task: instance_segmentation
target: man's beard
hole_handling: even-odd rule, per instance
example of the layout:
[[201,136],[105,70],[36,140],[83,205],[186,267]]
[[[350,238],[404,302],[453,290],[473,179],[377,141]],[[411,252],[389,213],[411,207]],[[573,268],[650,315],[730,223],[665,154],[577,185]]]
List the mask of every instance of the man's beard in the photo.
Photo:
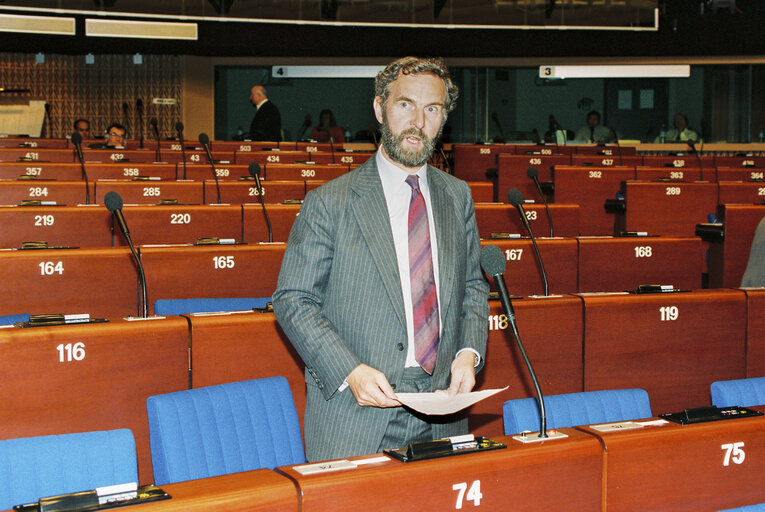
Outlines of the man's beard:
[[[397,137],[392,133],[386,119],[383,119],[381,130],[381,141],[386,154],[395,162],[411,168],[420,167],[426,163],[432,155],[437,141],[441,133],[441,128],[435,138],[432,139],[416,128],[411,128],[402,132]],[[412,150],[404,149],[403,144],[404,139],[411,135],[417,136],[422,140],[423,146],[421,150]]]

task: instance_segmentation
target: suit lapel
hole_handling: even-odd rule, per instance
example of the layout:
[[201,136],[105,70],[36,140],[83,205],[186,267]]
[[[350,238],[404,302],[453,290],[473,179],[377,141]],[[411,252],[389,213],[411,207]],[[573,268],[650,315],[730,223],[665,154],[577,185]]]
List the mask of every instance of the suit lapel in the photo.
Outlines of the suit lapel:
[[430,191],[430,196],[434,219],[438,251],[441,318],[445,318],[451,301],[454,283],[455,253],[456,244],[455,239],[455,216],[453,212],[454,204],[445,188],[445,183],[439,173],[444,172],[429,166],[428,171],[428,180]]
[[367,162],[357,169],[357,174],[352,187],[357,196],[352,204],[353,212],[382,280],[387,293],[402,326],[406,329],[406,322],[397,259],[392,235],[387,207],[374,156],[372,156]]

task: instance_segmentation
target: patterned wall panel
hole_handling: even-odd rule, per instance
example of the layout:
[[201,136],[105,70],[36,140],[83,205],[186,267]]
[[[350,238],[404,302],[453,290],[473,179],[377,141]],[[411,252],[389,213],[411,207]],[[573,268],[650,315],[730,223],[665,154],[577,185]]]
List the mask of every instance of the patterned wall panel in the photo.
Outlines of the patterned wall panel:
[[[181,119],[182,105],[182,66],[180,57],[168,55],[142,55],[143,64],[134,64],[133,55],[94,55],[95,64],[86,64],[84,55],[45,54],[45,63],[37,64],[34,54],[10,53],[0,53],[0,87],[30,89],[32,97],[42,98],[50,104],[51,126],[44,128],[46,137],[63,137],[72,132],[72,122],[79,117],[89,118],[91,125],[91,133],[94,137],[104,133],[107,126],[113,122],[126,124],[130,138],[137,139],[141,128],[136,110],[137,98],[143,101],[143,133],[145,139],[154,139],[149,122],[152,117],[157,117],[161,138],[175,135],[174,126]],[[154,98],[171,98],[177,101],[174,105],[158,105],[153,103]],[[123,109],[123,103],[127,104],[127,116]]]

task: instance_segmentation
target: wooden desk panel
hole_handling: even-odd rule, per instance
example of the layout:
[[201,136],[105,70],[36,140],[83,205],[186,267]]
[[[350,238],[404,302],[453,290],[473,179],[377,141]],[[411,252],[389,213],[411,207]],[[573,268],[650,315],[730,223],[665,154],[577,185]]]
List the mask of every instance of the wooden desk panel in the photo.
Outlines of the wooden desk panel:
[[271,297],[275,289],[285,245],[281,244],[268,245],[146,247],[141,247],[141,255],[148,285],[149,312],[153,313],[154,302],[159,299]]
[[[762,484],[762,473],[765,468],[765,418],[755,417],[748,419],[739,419],[684,426],[673,424],[609,433],[600,433],[588,427],[579,427],[600,439],[606,452],[604,458],[605,510],[625,512],[653,510],[711,512],[765,501],[765,488]],[[742,443],[733,454],[733,443]]]
[[330,180],[348,173],[350,169],[348,164],[266,164],[264,178],[270,181],[283,181]]
[[[663,167],[686,168],[699,168],[699,160],[695,155],[689,154],[685,155],[668,155],[664,156],[660,155],[647,155],[643,156],[643,165],[651,167]],[[702,166],[706,173],[708,171],[713,172],[715,165],[715,156],[700,156]]]
[[[86,186],[84,181],[71,181],[25,180],[19,181],[13,180],[0,180],[0,205],[18,205],[24,200],[37,200],[49,202],[59,205],[69,205],[86,204]],[[89,182],[91,203],[96,202],[94,198],[94,182]]]
[[[262,180],[261,185],[266,203],[283,203],[287,200],[303,200],[306,192],[306,183],[302,181],[270,181]],[[258,191],[254,181],[220,181],[219,184],[222,203],[239,204],[259,202]],[[217,202],[217,192],[214,180],[205,180],[204,185],[204,202],[209,204]]]
[[311,152],[308,156],[308,161],[318,164],[335,164],[348,165],[353,168],[357,167],[365,162],[375,154],[370,152],[348,151],[339,151],[335,147],[334,159],[331,152]]
[[[481,238],[490,238],[491,233],[514,233],[527,234],[516,208],[509,204],[483,203],[475,205],[477,223]],[[554,230],[554,236],[559,237],[574,237],[579,235],[579,206],[572,204],[549,204]],[[539,237],[549,235],[549,224],[543,204],[525,204],[524,208],[534,235]]]
[[765,377],[765,288],[750,288],[744,290],[747,296],[748,305],[747,322],[747,363],[746,378],[759,377]]
[[[582,510],[590,512],[601,508],[602,451],[595,438],[573,430],[565,429],[570,438],[549,442],[524,445],[505,437],[497,438],[510,446],[506,449],[405,464],[396,460],[360,465],[356,468],[310,475],[301,475],[291,467],[281,467],[276,470],[295,481],[301,496],[301,508],[304,512],[335,510],[357,511],[361,503],[366,511],[380,511],[393,509],[405,511],[469,509],[496,511]],[[481,495],[478,501],[469,500],[469,490],[474,484]],[[460,485],[464,485],[463,500],[458,501]],[[350,460],[368,459],[368,457],[355,457]],[[554,482],[554,492],[551,492],[550,482]]]
[[[640,167],[636,167],[636,174],[635,179],[639,180],[652,181],[662,180],[681,181],[691,182],[701,180],[702,176],[702,171],[698,168],[684,168],[662,167],[649,167],[644,166]],[[705,174],[713,182],[714,169],[706,170]]]
[[[234,164],[222,164],[218,163],[215,166],[219,181],[239,180],[242,177],[250,177],[248,165]],[[186,164],[186,180],[199,181],[213,180],[212,170],[207,162],[203,164]],[[177,164],[177,179],[183,179],[184,169],[183,163]]]
[[672,284],[675,288],[684,290],[701,288],[702,275],[706,268],[705,255],[705,246],[699,238],[655,237],[611,237],[597,238],[579,237],[579,257],[578,290],[582,292],[618,291],[635,290],[642,284]]
[[739,286],[747,265],[751,246],[755,231],[761,219],[765,217],[765,205],[726,205],[719,205],[717,216],[719,221],[723,223],[724,233],[724,241],[710,243],[709,270],[709,287],[714,288],[734,288]]
[[37,148],[44,149],[59,149],[68,147],[68,139],[38,138],[16,137],[4,137],[0,139],[0,148],[16,148],[21,147],[31,149]]
[[102,204],[104,196],[110,191],[116,192],[122,197],[124,204],[157,204],[163,199],[175,199],[184,204],[203,204],[203,184],[199,182],[187,181],[142,181],[120,180],[96,180],[94,184],[95,192],[95,202]]
[[38,148],[16,148],[0,148],[0,162],[14,162],[18,161],[35,162],[74,162],[76,157],[73,149],[60,148],[56,149]]
[[607,167],[623,166],[632,167],[643,164],[643,157],[635,155],[627,155],[623,153],[620,158],[618,150],[612,150],[612,155],[588,154],[580,154],[572,155],[571,160],[571,165],[576,166],[584,166]]
[[593,154],[607,156],[618,156],[620,152],[624,156],[635,156],[637,152],[637,148],[634,146],[622,146],[620,147],[615,144],[609,144],[605,145],[597,144],[577,144],[573,145],[570,144],[562,147],[564,148],[575,148],[577,154]]
[[[288,150],[295,149],[289,147],[290,143],[271,141],[211,141],[211,149],[215,151],[238,152],[256,152],[277,149],[283,144],[287,145]],[[201,147],[197,140],[193,142],[196,146]]]
[[342,143],[335,143],[331,144],[328,142],[284,142],[284,141],[280,143],[280,148],[286,150],[306,151],[310,153],[317,152],[330,152],[333,147],[335,151],[339,150],[343,150],[344,144]]
[[309,156],[307,152],[299,151],[288,151],[277,150],[273,151],[256,151],[246,152],[236,151],[234,161],[237,164],[247,165],[252,162],[257,162],[262,166],[269,163],[287,163],[306,162]]
[[565,166],[556,166],[553,172],[555,184],[555,203],[579,204],[581,220],[581,230],[583,235],[613,235],[615,218],[613,213],[607,213],[604,206],[606,199],[615,199],[623,181],[634,179],[635,173],[634,167],[616,167],[596,168]]
[[694,236],[696,224],[706,222],[708,214],[715,212],[717,203],[717,184],[705,182],[691,183],[677,183],[633,181],[627,181],[622,188],[626,204],[626,213],[617,214],[617,225],[623,225],[626,231],[646,231],[653,235]]
[[454,175],[457,177],[466,181],[488,181],[486,175],[486,171],[491,168],[497,168],[497,155],[507,153],[515,153],[516,146],[512,144],[454,144],[453,148],[454,166]]
[[761,156],[715,156],[715,165],[718,167],[729,167],[733,168],[752,167],[763,169],[765,166],[765,157]]
[[718,181],[744,181],[761,180],[765,179],[765,169],[761,168],[747,168],[741,167],[733,168],[717,167],[717,175]]
[[72,181],[81,179],[81,174],[80,165],[71,162],[63,163],[58,162],[54,163],[47,162],[43,163],[33,162],[4,162],[0,164],[0,179],[7,180],[15,180],[20,177],[25,176],[35,176],[39,178]]
[[[163,179],[176,179],[175,164],[133,163],[85,163],[86,170],[89,180],[130,178],[139,176],[156,177]],[[66,181],[78,181],[82,179],[80,163],[68,163],[10,162],[0,164],[0,179],[15,179],[20,176],[35,176],[41,179],[52,179]]]
[[[266,208],[272,226],[273,238],[274,242],[287,242],[292,225],[299,212],[301,205],[293,204],[267,204]],[[260,204],[242,204],[243,226],[243,241],[249,243],[268,242],[268,233],[267,224]]]
[[685,293],[630,295],[582,295],[585,309],[584,320],[585,345],[584,366],[584,386],[586,391],[619,388],[641,388],[647,391],[655,414],[710,404],[709,387],[713,381],[744,378],[746,369],[746,298],[743,292],[735,290],[710,290]]
[[[512,295],[526,296],[531,295],[544,295],[544,290],[541,270],[535,255],[532,242],[529,238],[508,240],[481,240],[482,246],[495,245],[501,249],[506,256],[507,268],[505,275],[508,291]],[[577,284],[577,242],[573,239],[561,239],[539,238],[537,242],[541,258],[544,264],[548,280],[550,294],[561,294],[574,293],[578,291]],[[494,283],[492,278],[490,285],[494,291]]]
[[[192,244],[202,237],[217,237],[223,239],[233,239],[237,242],[242,242],[242,219],[241,208],[237,205],[132,205],[123,207],[123,214],[135,245],[160,244]],[[114,246],[128,246],[118,226],[110,221],[110,225],[114,235]]]
[[497,181],[498,201],[504,203],[508,203],[507,192],[513,188],[518,188],[525,199],[532,199],[542,201],[532,180],[527,177],[527,169],[534,166],[538,171],[539,182],[553,182],[553,167],[559,165],[570,165],[571,155],[533,155],[517,154],[519,155],[502,154],[497,157],[498,175]]
[[[552,297],[528,297],[512,300],[522,341],[537,374],[543,393],[549,395],[583,391],[582,302],[576,297]],[[470,431],[475,434],[494,438],[504,433],[502,410],[504,401],[535,396],[534,388],[525,365],[516,345],[512,330],[507,324],[499,301],[490,301],[489,335],[484,369],[476,377],[476,390],[501,388],[509,385],[508,390],[480,402],[469,409],[468,419]]]
[[744,182],[732,182],[721,181],[718,185],[718,204],[762,204],[765,199],[765,183],[761,182],[748,183]]
[[162,320],[125,321],[117,318],[106,324],[74,325],[52,327],[0,329],[0,395],[3,405],[0,415],[0,435],[2,439],[121,428],[130,428],[136,440],[140,483],[153,482],[145,401],[149,396],[188,389],[188,328],[185,320],[175,316]]
[[[90,149],[83,143],[83,158],[86,163],[107,163],[111,162],[124,164],[133,163],[151,163],[155,162],[155,153],[154,148],[145,143],[145,149],[108,148],[106,149]],[[76,157],[73,156],[72,161],[76,161]]]
[[6,291],[0,299],[0,310],[5,315],[17,314],[78,313],[88,313],[93,317],[116,318],[138,313],[138,298],[139,294],[138,279],[134,261],[129,250],[120,248],[92,249],[83,248],[66,250],[30,250],[18,251],[0,250],[0,280],[4,285]]
[[83,206],[41,207],[0,207],[0,224],[3,228],[0,232],[0,247],[4,248],[21,247],[22,242],[33,241],[46,241],[51,246],[100,247],[112,247],[111,214],[104,208],[96,205],[90,206]]

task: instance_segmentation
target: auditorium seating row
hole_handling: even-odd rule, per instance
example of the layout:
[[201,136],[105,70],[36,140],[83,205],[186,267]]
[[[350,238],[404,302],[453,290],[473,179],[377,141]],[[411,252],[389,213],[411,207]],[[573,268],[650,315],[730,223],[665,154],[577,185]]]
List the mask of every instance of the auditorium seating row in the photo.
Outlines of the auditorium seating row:
[[[0,414],[4,438],[127,427],[134,432],[138,448],[141,481],[151,481],[145,401],[151,395],[239,380],[281,375],[288,379],[302,423],[305,398],[303,363],[278,327],[271,313],[232,312],[162,317],[111,319],[106,323],[23,328],[0,328],[0,371],[4,406]],[[648,391],[655,414],[710,404],[709,387],[713,381],[765,375],[765,290],[712,290],[669,294],[580,294],[575,296],[531,297],[513,300],[521,335],[546,395],[601,389],[640,387]],[[510,386],[508,390],[473,406],[468,412],[470,431],[491,438],[502,434],[502,405],[505,400],[533,396],[533,388],[498,302],[492,300],[485,368],[477,377],[477,390]]]

